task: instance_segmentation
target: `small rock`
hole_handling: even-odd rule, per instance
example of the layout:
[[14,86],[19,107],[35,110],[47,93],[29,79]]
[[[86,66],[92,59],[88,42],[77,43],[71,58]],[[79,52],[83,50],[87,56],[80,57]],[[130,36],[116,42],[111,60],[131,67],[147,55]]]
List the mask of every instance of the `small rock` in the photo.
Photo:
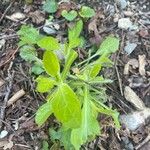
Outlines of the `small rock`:
[[119,19],[118,23],[118,27],[121,29],[125,29],[126,30],[131,28],[132,26],[132,21],[131,23],[130,18],[123,18]]
[[0,40],[0,51],[2,48],[5,44],[6,40],[5,39],[1,39],[3,40]]
[[145,109],[142,111],[137,111],[130,114],[125,115],[121,115],[120,118],[121,125],[122,124],[126,126],[126,128],[127,128],[132,131],[136,130],[139,126],[140,128],[140,125],[144,124],[146,119],[149,117],[150,117],[150,109],[148,108],[146,109]]
[[131,43],[128,41],[124,49],[125,51],[125,53],[126,51],[128,55],[132,53],[135,49],[137,46],[137,44],[135,43]]
[[126,0],[116,0],[117,5],[120,6],[121,9],[125,9],[126,8],[128,3],[127,2]]
[[51,28],[47,26],[44,26],[43,29],[43,31],[49,35],[53,35],[56,34],[56,30]]
[[0,139],[1,139],[7,136],[8,132],[6,130],[2,130],[0,134]]
[[25,16],[24,14],[20,12],[17,12],[13,14],[10,16],[11,19],[16,20],[22,20],[26,17]]
[[125,16],[129,17],[133,16],[134,13],[130,11],[125,11],[123,12]]

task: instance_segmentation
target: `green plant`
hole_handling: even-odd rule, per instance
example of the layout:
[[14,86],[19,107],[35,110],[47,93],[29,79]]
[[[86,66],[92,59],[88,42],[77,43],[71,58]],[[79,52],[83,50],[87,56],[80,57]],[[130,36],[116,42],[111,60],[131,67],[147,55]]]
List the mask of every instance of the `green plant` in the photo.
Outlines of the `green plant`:
[[57,11],[58,7],[58,3],[54,0],[46,0],[46,1],[43,6],[43,10],[49,13],[55,13]]
[[[82,31],[83,27],[83,23],[80,19],[73,27],[68,29],[68,40],[65,44],[61,44],[58,40],[52,37],[41,37],[35,29],[31,28],[30,34],[26,34],[25,29],[29,28],[24,25],[18,33],[21,37],[20,45],[22,46],[20,54],[26,61],[34,62],[32,61],[40,62],[42,69],[46,72],[42,75],[38,76],[36,80],[37,84],[36,91],[43,93],[47,93],[46,103],[41,106],[38,110],[36,114],[35,121],[39,126],[43,125],[50,115],[54,114],[54,115],[60,124],[60,128],[56,131],[50,128],[51,140],[59,140],[60,144],[64,146],[66,150],[73,149],[79,150],[81,145],[89,141],[93,140],[96,136],[100,134],[100,128],[99,123],[97,119],[98,113],[102,113],[111,116],[114,120],[116,127],[119,128],[120,126],[118,119],[118,115],[117,111],[111,109],[103,104],[103,103],[107,98],[103,84],[107,83],[111,83],[112,81],[108,79],[104,79],[99,73],[103,67],[107,67],[111,66],[113,62],[109,58],[110,54],[114,52],[118,49],[119,45],[119,39],[112,36],[108,36],[101,44],[97,52],[89,58],[82,63],[88,62],[82,66],[78,74],[72,74],[71,67],[78,55],[75,49],[81,45],[83,39],[80,35]],[[42,61],[37,57],[37,53],[34,45],[38,46],[45,50]],[[64,63],[60,61],[57,55],[56,51],[62,53],[64,57]],[[100,57],[90,62],[89,61],[96,56]],[[23,46],[25,50],[22,51]],[[25,54],[21,54],[24,52],[25,51]]]
[[[92,17],[96,14],[95,13],[94,9],[91,8],[86,6],[82,6],[80,10],[79,11],[79,16],[85,19],[87,19]],[[63,10],[61,14],[65,19],[69,21],[73,21],[78,15],[77,11],[73,10],[72,10],[68,12],[67,10]]]

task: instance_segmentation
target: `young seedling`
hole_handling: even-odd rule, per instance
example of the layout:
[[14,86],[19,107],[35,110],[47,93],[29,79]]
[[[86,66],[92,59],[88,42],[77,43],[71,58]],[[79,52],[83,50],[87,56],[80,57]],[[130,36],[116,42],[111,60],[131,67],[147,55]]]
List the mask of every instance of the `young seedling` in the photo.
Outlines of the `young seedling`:
[[[99,73],[104,66],[108,66],[112,65],[112,61],[109,58],[110,54],[114,52],[118,49],[119,45],[119,39],[112,36],[108,36],[101,44],[98,50],[94,56],[99,56],[99,58],[85,65],[82,65],[82,71],[79,67],[79,72],[73,75],[71,67],[78,56],[78,55],[75,49],[81,45],[82,39],[80,35],[83,28],[83,24],[82,20],[78,20],[73,27],[68,29],[68,40],[65,44],[65,48],[62,48],[62,44],[58,40],[54,38],[49,36],[43,37],[38,35],[36,39],[32,38],[32,42],[24,39],[26,37],[21,37],[22,43],[26,45],[23,46],[32,46],[32,48],[28,49],[31,53],[27,55],[24,59],[34,61],[38,58],[33,45],[39,46],[40,48],[45,49],[42,61],[40,61],[45,72],[36,79],[37,85],[36,91],[43,93],[47,93],[46,103],[41,106],[36,113],[35,120],[39,127],[44,124],[49,117],[53,114],[61,125],[61,127],[56,131],[50,128],[49,132],[50,132],[53,142],[55,139],[59,140],[61,145],[63,145],[66,150],[71,149],[80,150],[81,145],[94,139],[98,135],[100,135],[100,128],[99,123],[97,119],[98,113],[102,113],[111,116],[114,120],[116,127],[119,128],[120,126],[118,119],[118,115],[117,111],[110,109],[102,103],[107,100],[107,96],[105,92],[104,84],[112,82],[111,80],[105,79],[101,76],[99,76]],[[60,63],[56,51],[63,53],[64,59],[64,63]],[[92,56],[86,60],[92,59],[94,57]],[[35,34],[36,32],[32,32]]]

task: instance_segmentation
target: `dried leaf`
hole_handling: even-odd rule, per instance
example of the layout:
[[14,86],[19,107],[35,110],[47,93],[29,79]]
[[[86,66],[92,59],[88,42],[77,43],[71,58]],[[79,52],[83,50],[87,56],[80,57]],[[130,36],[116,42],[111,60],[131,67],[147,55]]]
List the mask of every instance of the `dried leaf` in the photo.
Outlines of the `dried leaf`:
[[145,108],[145,106],[143,102],[132,89],[128,86],[126,86],[124,90],[124,95],[126,99],[126,100],[133,104],[136,108],[140,110],[144,110]]
[[140,75],[145,76],[145,71],[146,59],[145,60],[146,56],[144,55],[140,55],[138,56],[139,62],[139,71]]
[[30,19],[31,18],[33,23],[39,24],[45,21],[45,14],[39,10],[34,11],[36,12],[30,12],[29,15]]
[[132,66],[134,70],[135,69],[139,67],[139,63],[138,63],[137,59],[130,59],[126,65],[125,63],[124,70],[124,75],[128,75],[130,70],[130,66]]

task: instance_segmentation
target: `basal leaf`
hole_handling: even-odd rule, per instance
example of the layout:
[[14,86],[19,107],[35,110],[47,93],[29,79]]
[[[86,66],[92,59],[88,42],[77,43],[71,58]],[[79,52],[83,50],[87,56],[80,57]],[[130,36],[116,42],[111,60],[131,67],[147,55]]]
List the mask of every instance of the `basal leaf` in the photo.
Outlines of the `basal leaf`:
[[119,48],[119,39],[115,37],[111,36],[110,36],[106,37],[106,38],[101,44],[98,51],[96,52],[101,55],[106,54],[110,54],[116,52]]
[[60,85],[59,86],[57,90],[53,96],[52,101],[52,105],[54,112],[55,117],[61,122],[66,129],[66,130],[70,128],[76,128],[80,126],[81,120],[81,109],[80,102],[77,97],[75,93],[72,90],[67,84],[64,83]]
[[48,118],[53,112],[51,103],[49,102],[48,102],[44,104],[38,109],[37,113],[36,111],[35,121],[38,125],[39,126],[43,125]]
[[56,50],[60,49],[60,44],[59,44],[57,39],[49,36],[50,37],[45,37],[43,38],[39,41],[38,41],[37,45],[38,43],[38,46],[47,50]]
[[42,76],[40,76],[36,79],[37,85],[36,89],[37,91],[42,93],[47,92],[54,87],[55,83],[55,81],[49,78]]
[[89,141],[89,140],[93,140],[95,137],[95,136],[100,134],[100,129],[97,119],[97,114],[98,114],[96,110],[91,106],[90,100],[88,96],[89,95],[85,96],[84,101],[83,107],[82,110],[82,122],[80,128],[74,129],[72,131],[71,137],[71,141],[75,148],[75,150],[79,150],[81,145]]
[[79,14],[81,17],[86,18],[90,18],[94,16],[95,14],[94,8],[93,10],[92,8],[85,6],[83,6],[80,11]]
[[43,6],[43,10],[49,13],[55,13],[57,11],[58,7],[58,5],[56,1],[54,0],[46,0],[45,4]]
[[40,73],[44,72],[43,65],[37,62],[35,62],[31,69],[31,72],[37,75],[42,74]]
[[21,47],[20,50],[20,54],[21,58],[22,58],[26,61],[27,61],[31,62],[36,60],[37,54],[37,53],[34,47],[29,45],[25,45]]
[[90,72],[90,76],[91,78],[95,78],[98,74],[100,71],[102,67],[102,65],[98,63],[95,63],[92,67]]
[[19,35],[22,42],[22,43],[27,44],[36,44],[41,37],[39,34],[39,31],[36,29],[30,26],[24,25],[22,25],[21,28],[17,33]]
[[74,10],[69,11],[71,12],[67,12],[67,10],[63,10],[61,15],[67,20],[70,21],[74,20],[77,16],[77,12]]
[[56,55],[52,52],[47,50],[47,52],[46,50],[43,56],[43,64],[46,71],[49,75],[53,77],[57,77],[60,72],[60,67],[58,59]]
[[68,34],[69,42],[69,43],[73,40],[77,38],[79,38],[81,32],[83,27],[83,23],[82,20],[79,20],[74,26],[74,27],[69,29],[68,33],[69,35]]

